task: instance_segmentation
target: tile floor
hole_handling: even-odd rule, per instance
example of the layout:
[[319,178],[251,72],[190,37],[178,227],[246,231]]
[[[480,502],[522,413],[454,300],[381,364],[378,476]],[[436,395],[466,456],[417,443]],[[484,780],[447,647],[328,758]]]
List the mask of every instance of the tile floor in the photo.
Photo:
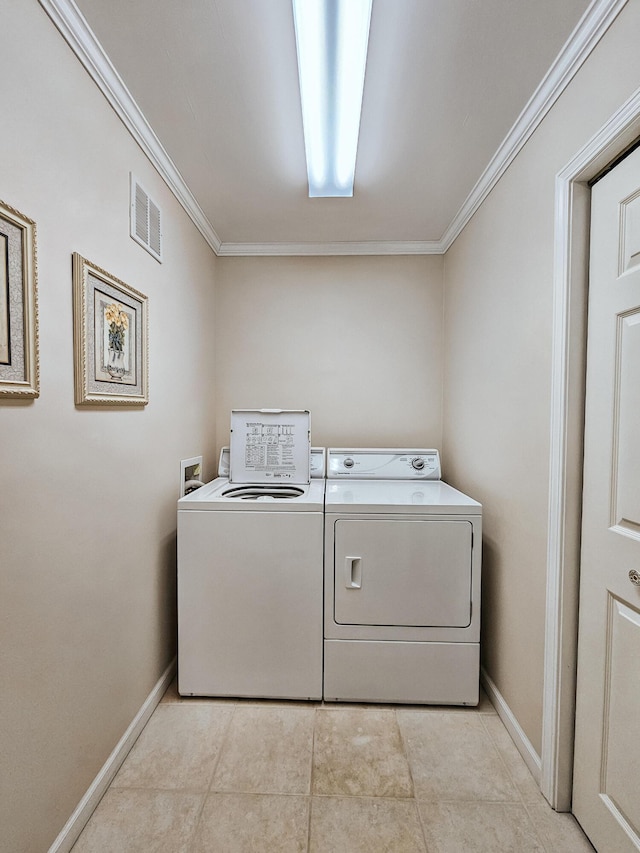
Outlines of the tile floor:
[[588,853],[594,851],[571,816],[551,811],[486,696],[477,709],[189,699],[180,699],[174,685],[168,690],[73,848],[73,853],[258,853],[426,853],[502,852]]

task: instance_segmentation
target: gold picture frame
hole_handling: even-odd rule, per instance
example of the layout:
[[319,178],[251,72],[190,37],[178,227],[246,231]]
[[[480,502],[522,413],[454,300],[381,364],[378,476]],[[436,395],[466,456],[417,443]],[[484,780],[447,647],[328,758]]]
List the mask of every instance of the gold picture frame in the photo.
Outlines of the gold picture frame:
[[109,406],[145,406],[148,402],[148,330],[147,297],[75,252],[73,258],[73,287],[75,398],[76,405]]
[[38,315],[37,283],[36,222],[0,200],[0,398],[35,398],[39,396]]

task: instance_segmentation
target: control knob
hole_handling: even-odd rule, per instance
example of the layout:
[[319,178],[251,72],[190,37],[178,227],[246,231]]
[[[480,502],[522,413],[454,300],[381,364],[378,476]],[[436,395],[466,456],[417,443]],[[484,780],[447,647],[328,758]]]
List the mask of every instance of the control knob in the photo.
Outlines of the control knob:
[[354,460],[350,457],[344,459],[343,464],[345,468],[350,469],[354,467]]
[[413,468],[418,471],[424,469],[425,465],[425,461],[423,457],[416,457],[412,459],[411,464]]

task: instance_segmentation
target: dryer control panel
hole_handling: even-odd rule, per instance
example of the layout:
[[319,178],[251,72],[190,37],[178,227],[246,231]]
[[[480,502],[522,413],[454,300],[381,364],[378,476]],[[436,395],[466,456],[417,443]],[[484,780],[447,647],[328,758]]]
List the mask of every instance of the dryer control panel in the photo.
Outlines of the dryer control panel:
[[441,479],[441,470],[439,453],[436,449],[329,448],[327,452],[328,467],[327,478],[350,479],[437,480]]

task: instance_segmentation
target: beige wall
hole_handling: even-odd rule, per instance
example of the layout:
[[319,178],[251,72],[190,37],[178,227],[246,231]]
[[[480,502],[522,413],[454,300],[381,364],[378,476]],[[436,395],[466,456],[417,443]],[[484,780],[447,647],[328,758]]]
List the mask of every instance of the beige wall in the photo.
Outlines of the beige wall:
[[[41,396],[31,403],[0,401],[0,843],[6,853],[33,853],[49,847],[175,653],[175,529],[180,459],[202,453],[212,466],[215,447],[213,408],[212,348],[214,256],[34,0],[9,0],[0,29],[0,115],[0,198],[37,222],[38,245]],[[78,409],[74,405],[71,256],[76,251],[149,296],[149,405],[141,410]],[[162,266],[128,237],[129,171],[134,171],[164,212],[165,259]]]
[[630,0],[616,22],[446,256],[445,279],[444,461],[452,482],[484,502],[485,515],[483,663],[536,750],[540,753],[542,724],[550,409],[554,176],[634,91],[640,81],[640,57],[635,45],[635,34],[640,32],[640,1]]
[[322,446],[381,446],[410,445],[439,447],[441,441],[442,257],[359,257],[220,259],[216,293],[216,428],[219,444],[228,443],[230,409],[234,408],[306,408],[311,411],[312,443]]

